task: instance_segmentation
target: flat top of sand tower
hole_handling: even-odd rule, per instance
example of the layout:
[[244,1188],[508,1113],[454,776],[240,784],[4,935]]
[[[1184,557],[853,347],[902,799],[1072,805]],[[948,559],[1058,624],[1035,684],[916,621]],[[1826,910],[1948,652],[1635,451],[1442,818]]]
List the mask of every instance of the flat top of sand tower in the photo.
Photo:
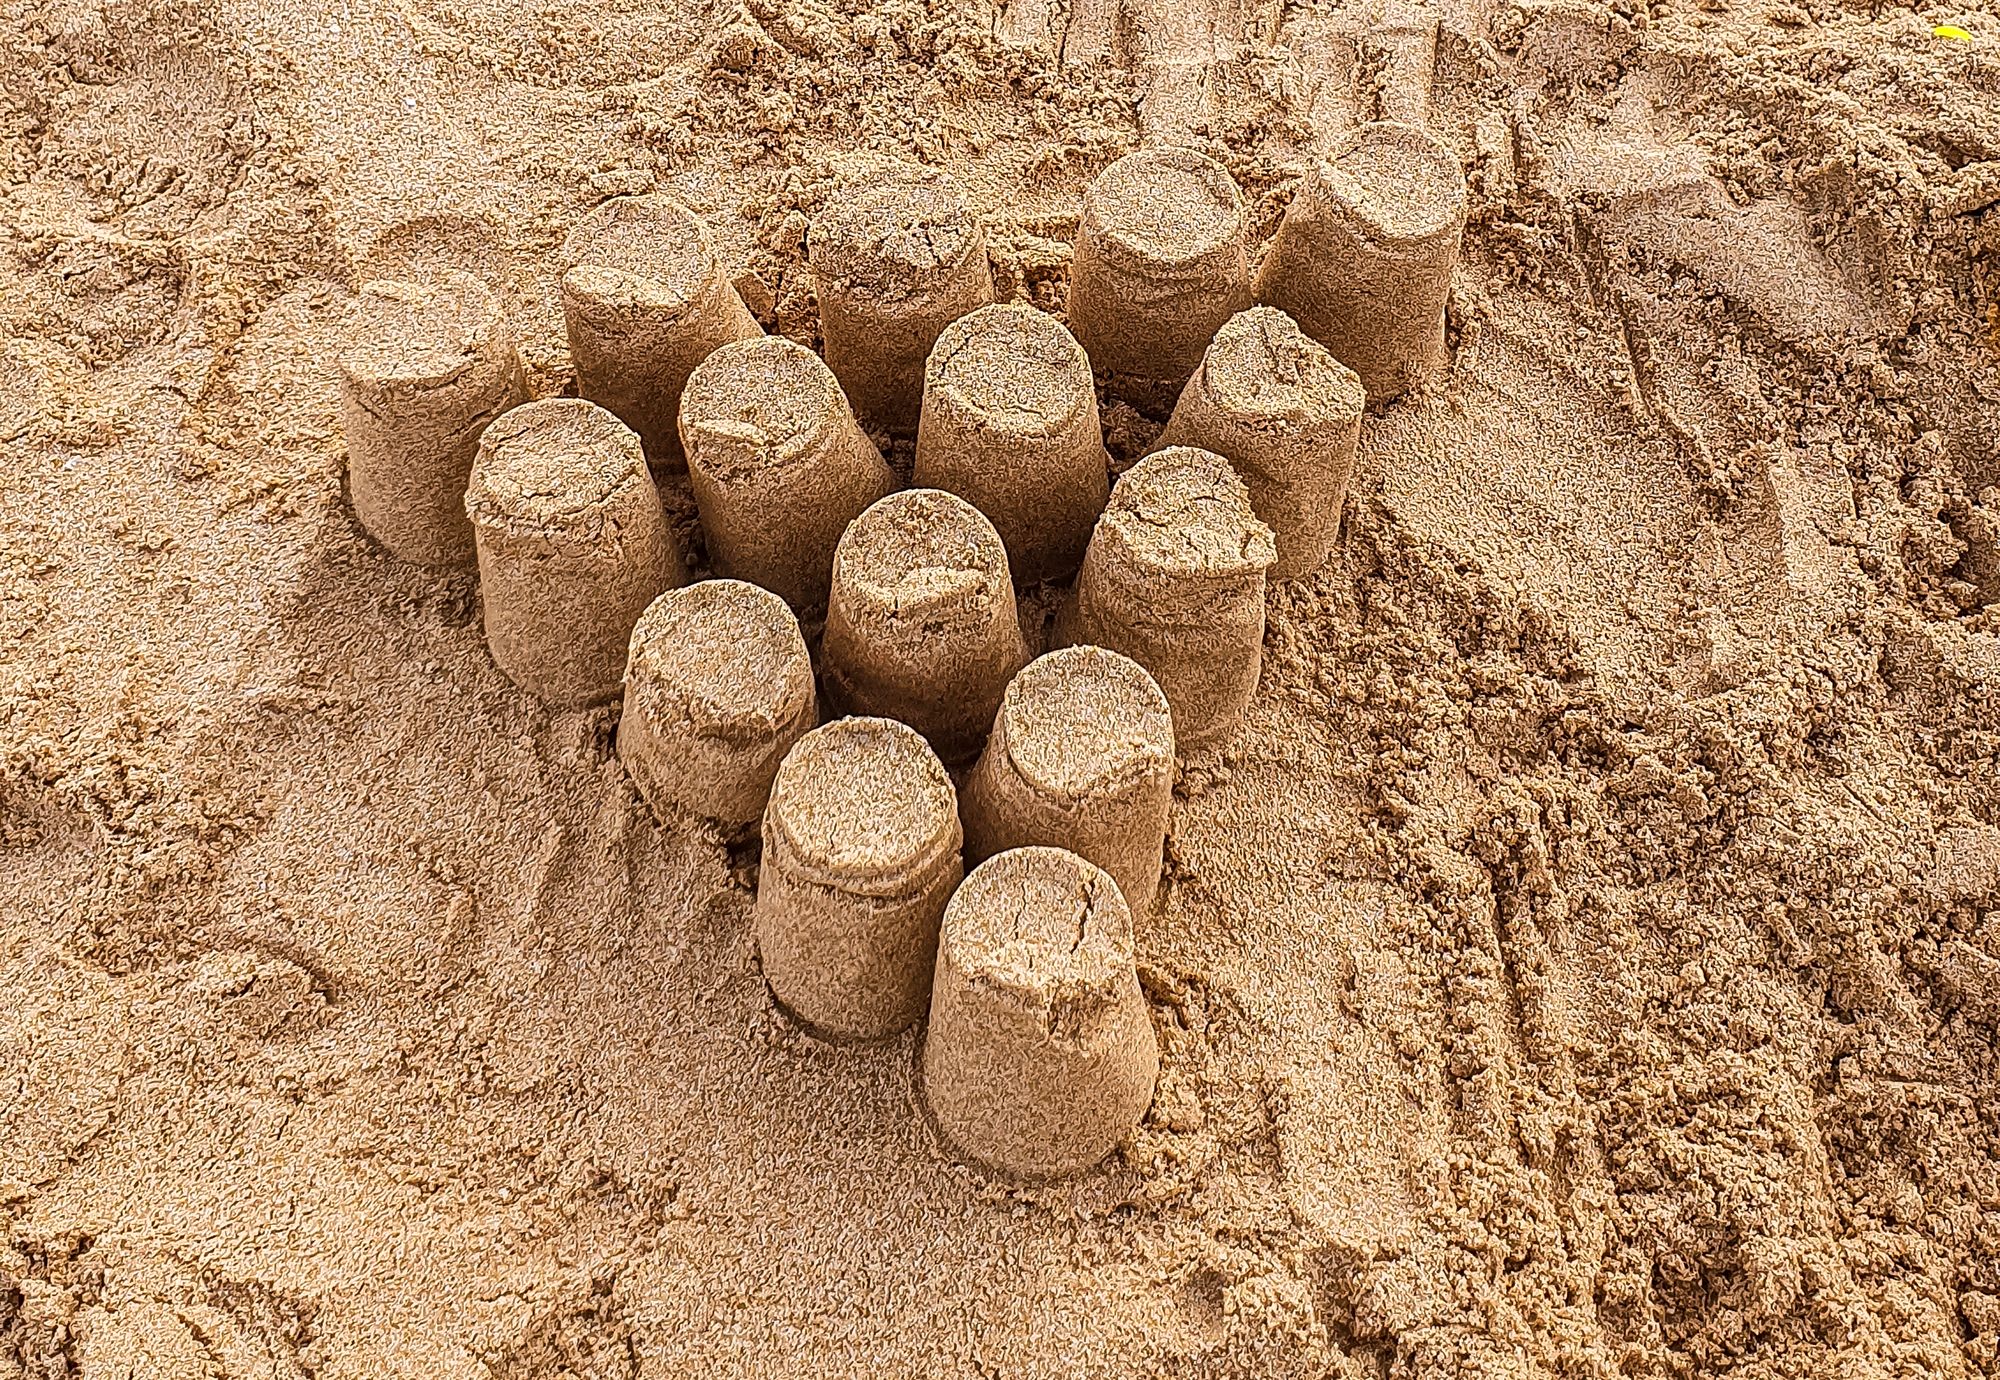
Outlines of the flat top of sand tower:
[[802,863],[814,870],[859,882],[922,868],[956,837],[956,795],[949,777],[922,736],[904,724],[887,719],[858,717],[838,720],[806,734],[787,756],[776,775],[766,827],[780,829]]
[[1100,647],[1080,646],[1055,651],[1032,662],[1009,685],[1001,710],[1008,754],[1025,779],[1040,790],[1070,800],[1117,792],[1143,777],[1171,768],[1173,739],[1169,702],[1150,674],[1127,657]]
[[978,224],[956,183],[941,171],[916,167],[898,167],[879,171],[835,192],[811,226],[809,252],[815,272],[886,298],[924,289],[941,275],[965,263],[981,243]]
[[467,510],[475,521],[528,529],[569,532],[626,486],[649,477],[638,436],[606,410],[583,399],[557,398],[525,403],[502,414],[485,429],[466,497]]
[[1026,304],[998,304],[982,307],[952,323],[942,333],[927,366],[927,389],[948,391],[968,411],[1010,431],[1055,432],[1094,398],[1089,359],[1074,337],[1052,316]]
[[936,489],[909,489],[887,496],[862,513],[849,527],[838,548],[835,584],[865,594],[877,603],[912,617],[1004,589],[1012,596],[1004,545],[989,521],[975,507],[955,495]]
[[1365,389],[1357,375],[1298,327],[1294,319],[1275,307],[1257,306],[1235,315],[1219,329],[1206,354],[1203,367],[1206,386],[1215,404],[1236,417],[1264,421],[1326,422],[1359,417],[1366,403]]
[[1084,989],[1108,998],[1134,960],[1131,914],[1115,882],[1104,871],[1065,849],[1028,846],[1001,853],[972,870],[951,901],[942,930],[942,942],[961,974],[1013,990],[1037,1004],[1052,1006]]
[[662,195],[614,197],[593,209],[572,228],[558,256],[567,280],[599,296],[616,296],[668,310],[689,307],[715,273],[709,233],[697,216],[680,202]]
[[450,271],[423,281],[373,280],[362,285],[346,323],[337,362],[343,373],[356,382],[431,387],[444,385],[471,369],[478,358],[490,350],[502,317],[498,300],[482,281],[462,272]]
[[1224,166],[1191,149],[1168,147],[1142,150],[1121,157],[1104,170],[1085,191],[1084,212],[1101,238],[1137,262],[1167,266],[1191,263],[1234,245],[1244,233],[1244,212],[1240,190]]
[[1141,569],[1162,575],[1218,581],[1267,569],[1275,560],[1275,543],[1270,530],[1255,517],[1246,486],[1225,458],[1197,447],[1172,446],[1145,457],[1116,484],[1102,522],[1108,524],[1127,557]]
[[781,597],[754,584],[715,578],[667,592],[650,605],[633,630],[634,676],[683,702],[696,730],[720,733],[769,731],[773,712],[812,692],[812,679],[807,650],[791,610]]
[[[685,440],[706,436],[736,442],[724,450],[746,469],[795,461],[824,435],[846,405],[837,381],[817,353],[783,337],[761,336],[722,346],[692,371],[682,397],[680,417]],[[724,456],[706,455],[704,468],[715,469]]]
[[1411,126],[1387,122],[1362,125],[1346,136],[1325,161],[1327,188],[1338,208],[1375,238],[1391,244],[1421,241],[1457,230],[1467,213],[1464,175],[1457,159],[1428,135]]

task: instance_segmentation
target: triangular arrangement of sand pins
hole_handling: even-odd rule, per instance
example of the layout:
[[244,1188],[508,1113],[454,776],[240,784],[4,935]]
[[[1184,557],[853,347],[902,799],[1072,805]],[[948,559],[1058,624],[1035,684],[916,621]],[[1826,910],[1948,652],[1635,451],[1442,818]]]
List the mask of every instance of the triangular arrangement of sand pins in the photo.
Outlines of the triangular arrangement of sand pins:
[[[470,275],[363,286],[341,372],[350,498],[361,524],[398,558],[430,565],[478,564],[486,637],[496,664],[523,688],[563,706],[624,697],[616,750],[647,801],[763,837],[754,922],[764,973],[777,1004],[813,1035],[833,1041],[887,1039],[923,1021],[918,1100],[948,1150],[994,1173],[1039,1179],[1086,1171],[1133,1133],[1151,1102],[1159,1055],[1135,968],[1134,929],[1157,895],[1177,751],[1228,739],[1259,681],[1267,581],[1311,573],[1334,543],[1364,407],[1400,395],[1442,362],[1445,303],[1466,210],[1456,159],[1415,128],[1379,123],[1358,128],[1306,172],[1255,275],[1242,194],[1224,166],[1188,148],[1144,149],[1110,164],[1085,193],[1074,250],[1067,324],[1029,305],[997,304],[980,225],[949,178],[926,168],[884,173],[836,198],[810,227],[824,354],[762,332],[718,260],[709,227],[669,197],[617,197],[585,216],[562,247],[564,313],[580,397],[532,401],[495,299]],[[1167,420],[1155,450],[1113,481],[1097,410],[1100,386]],[[715,578],[689,583],[653,477],[686,466]],[[1016,583],[1068,581],[1047,655],[1028,645],[1017,610]],[[860,419],[915,440],[914,487],[901,486]],[[817,669],[799,620],[819,629]]]

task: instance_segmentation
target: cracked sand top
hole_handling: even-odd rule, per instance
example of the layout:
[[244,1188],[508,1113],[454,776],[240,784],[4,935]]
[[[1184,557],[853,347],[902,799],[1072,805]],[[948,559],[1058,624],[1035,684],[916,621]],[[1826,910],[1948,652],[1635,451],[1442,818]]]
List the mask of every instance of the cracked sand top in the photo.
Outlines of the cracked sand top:
[[810,703],[813,687],[810,661],[795,620],[781,598],[752,584],[719,578],[699,582],[656,599],[635,626],[627,689],[654,719],[685,718],[700,734],[760,738],[774,730],[800,700]]
[[1084,1000],[1112,1004],[1135,958],[1130,911],[1109,875],[1066,850],[1032,846],[1002,853],[973,869],[954,897],[941,934],[944,956],[967,978],[1018,992],[1029,1005],[1047,1007]]
[[1219,259],[1225,262],[1239,254],[1246,225],[1240,192],[1224,167],[1191,150],[1171,147],[1139,151],[1116,160],[1090,185],[1084,197],[1083,214],[1093,228],[1099,250],[1114,255],[1137,271],[1207,273]]
[[927,389],[950,394],[963,410],[989,426],[1009,431],[1052,435],[1062,430],[1095,398],[1088,356],[1065,328],[1050,315],[1023,303],[985,306],[955,321],[942,332],[928,370]]
[[625,487],[650,480],[638,437],[602,407],[581,399],[555,398],[525,403],[502,414],[485,430],[466,497],[467,512],[476,524],[501,527],[517,533],[567,537],[593,535],[606,505]]
[[[827,432],[846,405],[836,379],[816,353],[783,337],[763,336],[722,346],[692,372],[681,400],[681,429],[692,450],[695,438],[721,443],[734,460],[718,476],[731,479],[754,469],[787,466],[800,460]],[[710,449],[703,453],[703,467],[716,471],[720,460]]]
[[1100,523],[1098,541],[1110,536],[1123,560],[1119,563],[1134,572],[1218,582],[1256,575],[1275,561],[1274,537],[1254,515],[1246,486],[1225,458],[1193,447],[1174,446],[1145,457],[1119,480]]
[[814,272],[847,290],[886,299],[920,295],[971,257],[982,245],[978,224],[962,197],[943,175],[920,169],[897,169],[837,194],[814,223],[809,251]]
[[1327,210],[1350,224],[1356,235],[1389,247],[1417,244],[1443,235],[1455,235],[1465,219],[1467,203],[1463,173],[1454,157],[1417,129],[1389,123],[1373,123],[1352,131],[1322,165],[1319,192]]
[[991,524],[972,505],[954,495],[934,489],[903,490],[871,506],[848,527],[836,554],[834,588],[865,597],[895,619],[934,619],[962,614],[983,626],[993,603],[1003,593],[1011,603],[1013,586],[1007,574],[1005,549]]
[[1359,415],[1365,404],[1365,391],[1358,377],[1334,358],[1324,347],[1303,333],[1289,316],[1274,307],[1259,306],[1233,316],[1217,333],[1206,354],[1203,377],[1214,404],[1238,419],[1275,425],[1290,422],[1305,428]]

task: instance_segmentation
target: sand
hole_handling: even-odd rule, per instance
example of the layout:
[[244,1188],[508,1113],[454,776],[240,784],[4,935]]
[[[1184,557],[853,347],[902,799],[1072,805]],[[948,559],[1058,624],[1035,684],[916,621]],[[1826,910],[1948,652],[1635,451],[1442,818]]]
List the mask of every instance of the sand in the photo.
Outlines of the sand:
[[691,813],[754,836],[763,817],[777,769],[792,746],[819,723],[813,663],[796,619],[783,599],[768,589],[718,578],[662,594],[641,614],[632,631],[624,673],[617,741],[618,756],[630,780],[658,814]]
[[1009,682],[985,749],[961,785],[960,800],[967,858],[975,864],[1008,849],[1037,846],[1065,849],[1102,868],[1117,885],[1123,901],[1134,914],[1145,917],[1157,895],[1172,804],[1175,757],[1170,706],[1159,686],[1137,663],[1097,645],[1061,649],[1036,660]]
[[902,489],[876,503],[850,523],[832,559],[832,588],[821,645],[820,676],[835,713],[889,717],[918,730],[946,763],[962,763],[980,753],[1009,682],[1028,660],[1006,549],[992,523],[967,501],[938,489]]
[[[2000,21],[1983,9],[1779,4],[1380,6],[1097,4],[408,5],[64,2],[0,10],[0,1132],[0,1375],[308,1377],[1684,1377],[1983,1376],[2000,1374],[2000,862],[2000,616],[1994,613],[2000,386],[1991,321],[2000,274]],[[936,1148],[911,1101],[915,1037],[833,1050],[799,1035],[769,1004],[750,939],[755,857],[702,824],[656,824],[614,757],[615,710],[550,712],[490,663],[474,580],[400,565],[348,516],[333,360],[359,283],[462,268],[492,286],[520,339],[535,397],[569,386],[556,254],[574,221],[610,195],[668,193],[707,219],[734,282],[768,330],[817,341],[804,231],[857,155],[945,167],[983,218],[998,295],[1061,314],[1082,187],[1133,147],[1187,139],[1231,168],[1261,248],[1308,162],[1361,120],[1418,115],[1464,163],[1470,195],[1441,375],[1364,422],[1342,541],[1319,572],[1271,593],[1261,684],[1230,751],[1182,770],[1160,903],[1133,936],[1161,1065],[1148,1117],[1104,1170],[1055,1187],[1001,1188]],[[1164,417],[1106,408],[1115,460],[1143,455]],[[699,564],[688,490],[665,476],[666,512]]]
[[929,1123],[953,1154],[1003,1177],[1036,1183],[1086,1171],[1134,1136],[1153,1099],[1159,1064],[1157,1039],[1136,968],[1132,916],[1114,879],[1095,865],[1061,848],[1030,846],[1003,851],[969,873],[944,912],[916,1088]]
[[573,397],[535,400],[505,412],[484,429],[462,502],[476,536],[482,618],[489,651],[510,680],[554,706],[575,707],[618,697],[634,626],[654,598],[687,582],[684,559],[668,530],[640,437],[600,405]]
[[1362,380],[1370,402],[1384,403],[1436,376],[1447,362],[1446,320],[1468,205],[1460,158],[1424,130],[1409,124],[1370,122],[1349,133],[1302,177],[1256,279],[1258,300],[1283,311]]
[[1028,307],[1010,304],[981,307],[959,318],[943,331],[929,355],[912,471],[913,483],[947,490],[976,505],[1000,531],[1015,579],[1022,584],[1074,575],[1108,494],[1108,460],[1089,360],[1070,333],[1050,315]]
[[1098,523],[1073,588],[1064,601],[1053,632],[1063,646],[1100,646],[1127,656],[1147,671],[1168,699],[1177,749],[1225,744],[1234,736],[1259,684],[1266,630],[1267,576],[1277,554],[1272,532],[1257,518],[1244,480],[1223,455],[1178,444],[1152,453],[1121,476]]
[[763,823],[763,852],[756,895],[755,924],[761,971],[775,1000],[803,1028],[829,1041],[888,1039],[925,1017],[942,917],[963,875],[957,799],[947,772],[920,733],[902,722],[878,717],[848,716],[819,727],[796,743],[777,771]]

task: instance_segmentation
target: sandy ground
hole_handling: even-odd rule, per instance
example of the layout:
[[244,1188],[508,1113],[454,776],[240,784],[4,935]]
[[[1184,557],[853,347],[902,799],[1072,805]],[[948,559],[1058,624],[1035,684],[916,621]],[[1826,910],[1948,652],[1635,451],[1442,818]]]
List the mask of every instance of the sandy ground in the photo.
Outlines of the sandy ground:
[[[357,1377],[1846,1377],[2000,1376],[2000,354],[2000,10],[1809,0],[1533,0],[1271,5],[1261,1],[672,0],[3,1],[0,43],[0,1377]],[[343,307],[363,277],[460,266],[504,294],[541,397],[569,386],[552,254],[573,218],[608,194],[666,188],[711,217],[753,309],[776,331],[817,340],[803,230],[848,162],[888,154],[951,168],[986,217],[1002,294],[1061,310],[1080,188],[1140,142],[1192,141],[1231,165],[1267,238],[1306,156],[1358,119],[1421,117],[1467,164],[1473,215],[1450,309],[1450,378],[1368,421],[1342,550],[1318,576],[1272,592],[1264,684],[1233,752],[1189,764],[1176,794],[1163,907],[1138,933],[1164,1074],[1148,1123],[1103,1172],[1061,1188],[997,1188],[944,1158],[911,1112],[911,1042],[838,1053],[799,1037],[769,1006],[748,932],[754,853],[648,815],[611,753],[616,711],[549,714],[490,665],[473,582],[399,567],[362,537],[344,506],[331,351]],[[1113,448],[1128,458],[1157,423],[1113,409]]]

